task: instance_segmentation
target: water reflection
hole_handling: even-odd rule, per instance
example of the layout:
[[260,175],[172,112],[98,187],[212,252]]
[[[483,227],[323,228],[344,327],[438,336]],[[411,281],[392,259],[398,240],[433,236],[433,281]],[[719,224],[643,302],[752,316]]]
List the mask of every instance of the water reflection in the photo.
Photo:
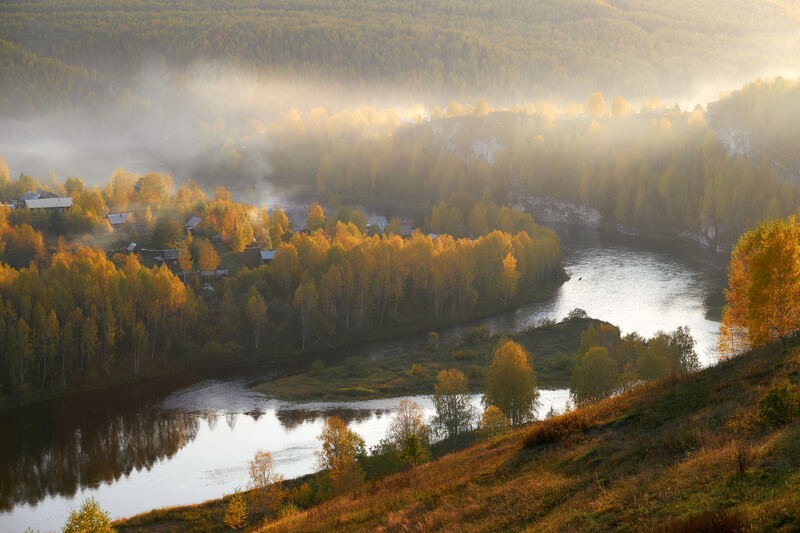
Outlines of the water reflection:
[[331,416],[336,416],[342,419],[349,424],[356,422],[362,422],[374,417],[379,419],[383,415],[389,413],[390,409],[378,409],[374,410],[362,409],[330,408],[332,409],[301,409],[293,408],[291,409],[279,409],[275,411],[275,416],[285,430],[291,430],[305,423],[313,423],[320,419],[324,419]]
[[[354,402],[322,402],[295,404],[261,398],[261,407],[243,412],[225,411],[225,403],[209,404],[210,411],[197,411],[163,408],[175,405],[179,396],[186,402],[185,390],[146,410],[152,415],[121,416],[101,428],[110,431],[106,436],[99,429],[91,440],[97,443],[91,448],[84,447],[85,436],[77,429],[70,441],[59,441],[39,455],[33,454],[7,475],[9,483],[26,488],[29,498],[13,492],[5,496],[14,507],[9,513],[0,514],[0,531],[20,531],[29,526],[40,529],[54,529],[62,525],[70,509],[77,507],[82,499],[93,496],[115,517],[127,516],[157,507],[187,504],[218,497],[246,485],[248,478],[247,464],[257,449],[271,450],[278,472],[291,479],[317,470],[318,434],[327,415],[341,416],[364,438],[368,449],[383,439],[401,398]],[[545,414],[551,406],[562,410],[568,398],[568,390],[542,391],[540,414]],[[411,397],[420,404],[429,418],[434,414],[430,397]],[[231,400],[236,405],[251,394],[240,381],[241,387]],[[214,382],[210,380],[202,388],[216,398]],[[481,395],[472,395],[472,403],[479,408]],[[216,383],[231,394],[230,383]],[[82,456],[81,465],[73,462]],[[55,480],[70,480],[61,485]],[[36,466],[29,461],[35,457]]]
[[62,495],[72,496],[82,487],[97,487],[103,483],[112,483],[136,470],[149,469],[157,462],[171,457],[197,436],[198,422],[197,418],[187,413],[164,414],[150,409],[137,410],[136,405],[122,412],[109,411],[106,404],[86,404],[84,409],[75,412],[59,409],[55,406],[51,409],[31,409],[11,414],[0,420],[0,463],[3,467],[0,483],[0,509],[7,511],[20,502],[34,504],[47,496]]

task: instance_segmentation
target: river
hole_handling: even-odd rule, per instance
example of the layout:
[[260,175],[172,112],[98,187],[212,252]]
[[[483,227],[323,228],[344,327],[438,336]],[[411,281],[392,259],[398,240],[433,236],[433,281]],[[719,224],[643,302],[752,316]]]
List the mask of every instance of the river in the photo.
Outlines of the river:
[[[325,416],[338,413],[370,446],[382,439],[401,398],[369,401],[325,403],[289,403],[263,397],[247,389],[250,383],[292,370],[275,366],[268,368],[231,369],[212,378],[190,374],[98,391],[13,411],[0,416],[0,533],[28,528],[44,531],[61,529],[69,510],[77,508],[83,499],[93,496],[115,519],[158,507],[195,503],[228,494],[247,484],[247,462],[259,448],[271,451],[279,472],[289,479],[315,470],[317,437]],[[713,364],[719,323],[707,318],[710,305],[718,302],[725,282],[726,257],[688,246],[606,234],[592,230],[566,226],[557,228],[562,238],[565,268],[571,277],[552,297],[505,314],[446,329],[439,333],[444,337],[460,335],[466,328],[483,323],[494,332],[523,330],[544,319],[561,319],[574,308],[582,308],[591,316],[617,324],[624,333],[636,331],[645,336],[687,325],[695,338],[702,364]],[[330,353],[331,360],[355,354],[370,359],[425,343],[424,335],[371,343]],[[539,414],[544,415],[551,406],[561,410],[568,399],[568,390],[542,390]],[[415,396],[429,416],[432,412],[430,398]],[[479,406],[480,396],[474,395],[473,402]]]

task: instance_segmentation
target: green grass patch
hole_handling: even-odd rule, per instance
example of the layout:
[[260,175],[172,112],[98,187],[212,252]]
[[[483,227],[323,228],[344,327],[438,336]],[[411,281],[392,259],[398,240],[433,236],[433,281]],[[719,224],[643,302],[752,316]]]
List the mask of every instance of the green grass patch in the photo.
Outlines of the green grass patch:
[[[438,372],[448,368],[458,368],[469,378],[470,388],[477,393],[485,389],[485,372],[500,336],[489,336],[483,329],[471,328],[459,343],[441,342],[420,350],[411,350],[405,353],[370,362],[353,357],[338,365],[328,366],[313,364],[309,372],[280,378],[256,385],[253,389],[268,396],[293,401],[368,399],[413,394],[431,394]],[[533,362],[539,388],[568,388],[572,369],[575,363],[574,356],[579,347],[580,335],[590,324],[601,324],[598,320],[585,318],[568,320],[559,323],[531,329],[511,336],[533,354]]]

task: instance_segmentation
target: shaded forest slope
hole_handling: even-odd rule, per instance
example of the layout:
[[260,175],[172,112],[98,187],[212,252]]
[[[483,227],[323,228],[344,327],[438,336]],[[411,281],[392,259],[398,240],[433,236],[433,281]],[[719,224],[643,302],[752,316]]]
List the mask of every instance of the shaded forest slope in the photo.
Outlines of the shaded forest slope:
[[[797,383],[800,378],[800,351],[796,344],[790,348],[771,346],[682,379],[657,382],[554,419],[532,426],[369,485],[356,495],[340,497],[271,525],[265,530],[328,531],[396,531],[419,530],[473,531],[530,529],[537,530],[645,530],[659,526],[669,530],[685,530],[689,525],[714,524],[728,528],[742,526],[756,530],[794,531],[800,523],[800,423],[796,417]],[[771,415],[770,404],[782,391],[793,396],[793,414],[780,423]]]
[[580,99],[593,90],[639,98],[655,95],[682,97],[713,80],[737,83],[767,70],[793,65],[800,47],[796,34],[797,8],[787,2],[696,0],[654,2],[573,0],[501,1],[483,5],[465,1],[416,2],[353,0],[348,2],[168,1],[139,2],[128,0],[105,2],[40,0],[28,2],[8,2],[0,7],[0,37],[33,53],[114,76],[134,73],[142,66],[154,63],[178,68],[196,61],[218,61],[302,79],[338,80],[365,86],[378,83],[426,96],[516,98],[522,96],[545,97],[555,94]]

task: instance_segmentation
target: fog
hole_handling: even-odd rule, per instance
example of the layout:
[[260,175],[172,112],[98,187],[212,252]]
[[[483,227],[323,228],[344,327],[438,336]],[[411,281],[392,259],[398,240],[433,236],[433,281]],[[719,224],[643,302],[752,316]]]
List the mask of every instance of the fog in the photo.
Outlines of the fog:
[[[260,202],[277,194],[268,181],[274,170],[270,160],[271,142],[270,123],[289,112],[306,113],[313,110],[344,111],[366,106],[384,110],[391,109],[407,118],[427,113],[425,107],[378,89],[357,93],[344,86],[332,84],[320,85],[284,80],[211,64],[197,65],[178,77],[154,66],[144,68],[127,84],[112,84],[104,105],[91,109],[74,109],[56,114],[3,120],[4,127],[0,129],[0,153],[7,161],[12,177],[22,174],[43,178],[54,176],[62,180],[67,177],[79,177],[89,184],[104,184],[115,169],[120,168],[136,173],[158,172],[171,174],[177,184],[191,177],[208,188],[223,184],[235,192],[245,192]],[[226,153],[232,148],[241,159],[234,174],[209,172],[209,168],[225,166]]]
[[[272,185],[274,142],[285,132],[272,126],[293,116],[307,118],[315,113],[340,114],[353,124],[364,123],[364,129],[375,128],[374,135],[392,135],[397,125],[428,120],[432,117],[474,113],[477,102],[461,102],[456,106],[446,99],[432,101],[376,86],[302,82],[211,62],[199,62],[183,72],[172,73],[162,64],[148,64],[127,81],[110,83],[101,105],[87,109],[75,108],[58,114],[3,120],[4,127],[0,130],[0,153],[6,160],[13,176],[24,174],[40,178],[80,177],[89,184],[104,184],[116,168],[140,174],[155,172],[170,174],[178,184],[191,177],[209,191],[219,184],[228,187],[237,199],[260,204],[273,204],[295,192],[291,176],[282,176],[280,192]],[[754,78],[797,77],[800,72],[770,66],[749,77],[693,83],[681,96],[660,95],[656,100],[664,110],[678,106],[688,111],[724,96]],[[585,103],[561,99],[556,95],[545,101],[516,101],[505,97],[489,103],[489,111],[507,110],[563,116],[581,112]],[[633,112],[649,104],[631,99],[630,105]],[[609,107],[615,94],[604,95]],[[353,113],[362,113],[358,119],[352,119]]]

